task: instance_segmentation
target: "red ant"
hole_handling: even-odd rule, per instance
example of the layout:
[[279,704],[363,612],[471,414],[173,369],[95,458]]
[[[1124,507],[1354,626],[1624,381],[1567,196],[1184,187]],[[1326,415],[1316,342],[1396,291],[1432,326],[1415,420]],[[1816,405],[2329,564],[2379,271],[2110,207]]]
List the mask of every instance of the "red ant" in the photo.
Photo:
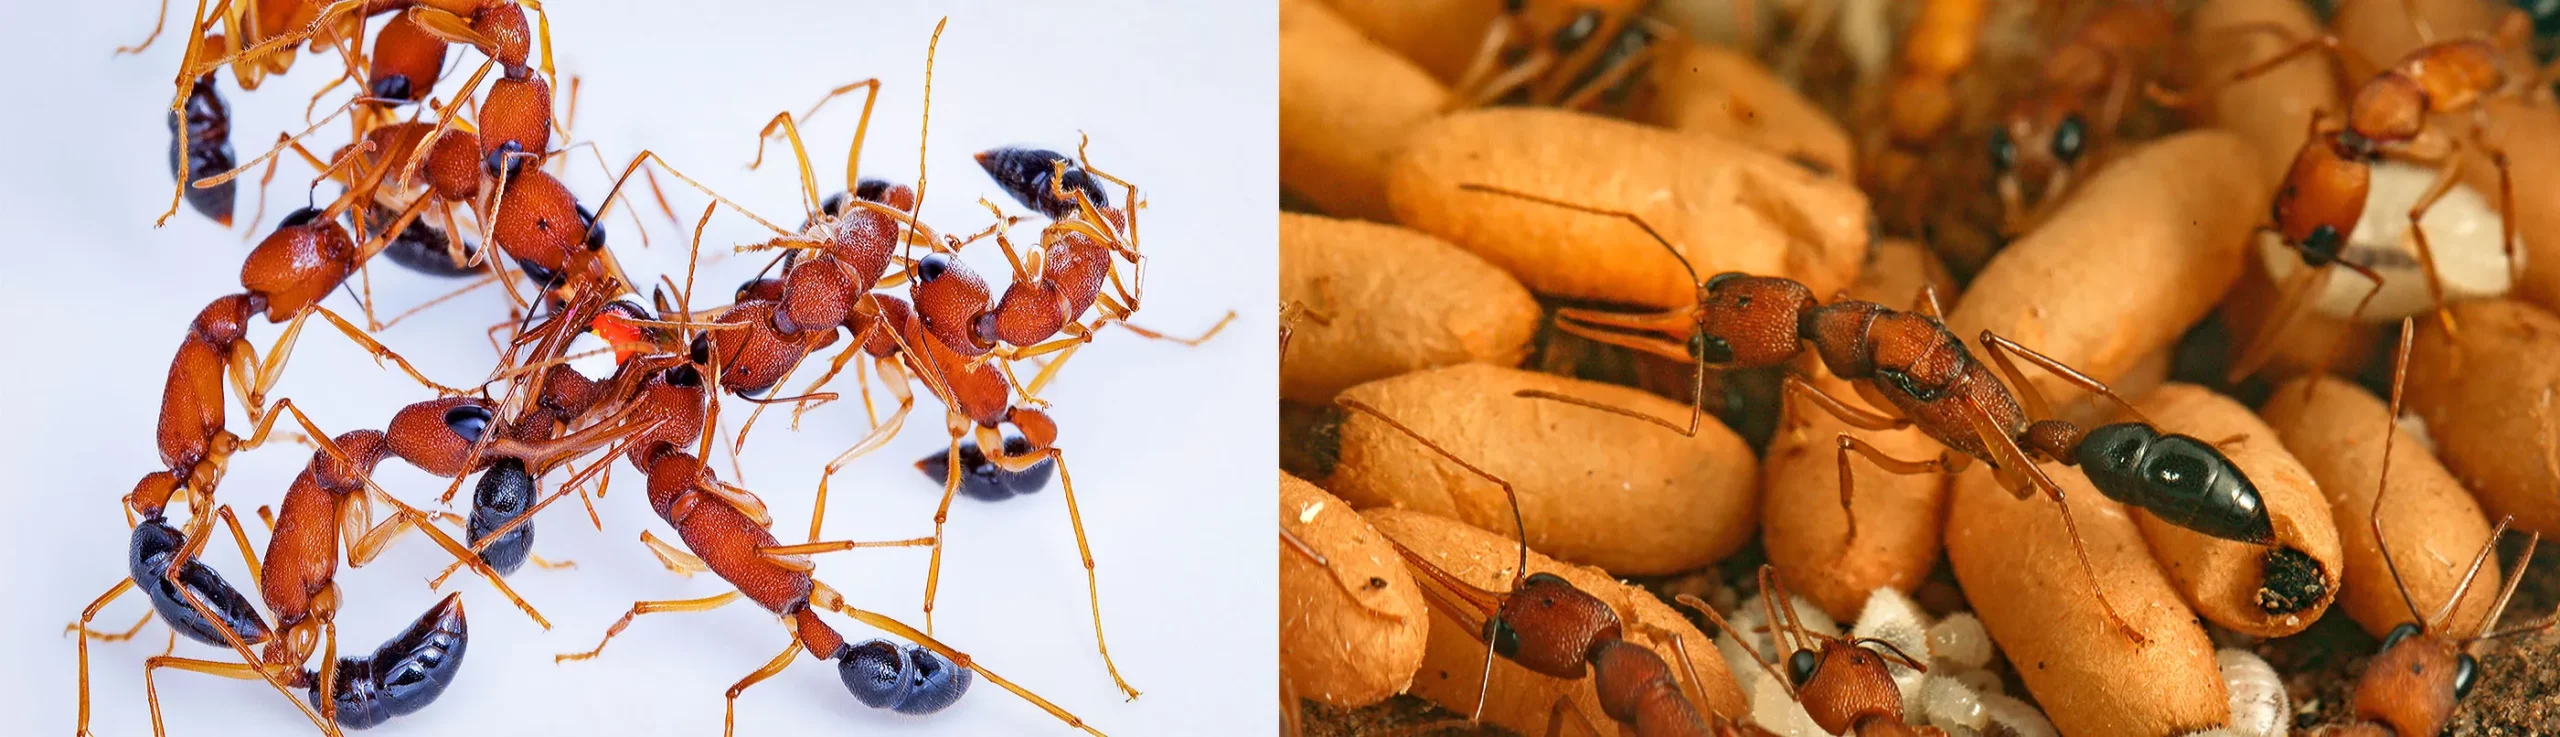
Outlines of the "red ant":
[[[1801,282],[1727,272],[1702,281],[1691,271],[1697,301],[1693,307],[1637,316],[1572,308],[1558,312],[1558,327],[1581,337],[1693,363],[1695,387],[1703,387],[1708,367],[1744,369],[1782,365],[1811,350],[1830,371],[1901,416],[1878,415],[1857,409],[1791,374],[1783,381],[1789,390],[1854,427],[1870,430],[1898,429],[1916,424],[1949,450],[1923,462],[1892,458],[1846,433],[1837,437],[1844,511],[1853,495],[1853,476],[1846,471],[1852,452],[1889,471],[1903,475],[1958,471],[1975,459],[1989,463],[2000,484],[2022,499],[2040,490],[2060,504],[2064,493],[2037,464],[2039,458],[2081,468],[2104,495],[2150,511],[2167,522],[2214,537],[2262,545],[2273,541],[2272,524],[2254,484],[2214,444],[2184,435],[2163,433],[2100,381],[1986,330],[1981,343],[2011,384],[2026,390],[2026,406],[1941,323],[1933,291],[1924,288],[1917,313],[1844,298],[1822,305]],[[2012,354],[2125,407],[2137,419],[2085,430],[2059,418],[2011,359]],[[1590,400],[1524,389],[1519,396],[1543,398],[1639,419],[1691,436],[1704,418],[1703,391],[1694,391],[1689,425]],[[1669,250],[1677,250],[1640,216],[1476,184],[1461,187],[1629,221]],[[2074,521],[2063,515],[2074,547],[2095,588],[2096,575]],[[2143,640],[2099,594],[2111,618],[2131,639]]]
[[1573,109],[1587,109],[1595,100],[1615,104],[1628,98],[1655,53],[1655,43],[1670,32],[1642,16],[1649,3],[1641,0],[1505,0],[1503,12],[1488,29],[1482,45],[1460,80],[1452,86],[1452,106],[1464,108],[1514,101]]
[[[2023,232],[2058,203],[2086,166],[2086,154],[2105,147],[2123,116],[2140,58],[2171,40],[2176,32],[2176,20],[2168,7],[2150,2],[2100,7],[2059,46],[2046,52],[2039,91],[2010,110],[2004,123],[1992,131],[1989,144],[2009,233]],[[2043,180],[2032,192],[2020,183]],[[2095,102],[2095,116],[2086,115]]]
[[[2382,528],[2379,513],[2387,485],[2390,450],[2397,436],[2398,422],[2387,423],[2381,477],[2369,516],[2375,541],[2412,620],[2393,627],[2359,679],[2353,695],[2354,721],[2322,728],[2318,734],[2358,735],[2437,734],[2444,732],[2458,701],[2468,695],[2478,677],[2478,661],[2468,650],[2477,643],[2549,629],[2560,622],[2560,611],[2519,627],[2493,631],[2524,577],[2521,570],[2513,572],[2477,630],[2468,638],[2454,640],[2444,631],[2450,617],[2496,549],[2496,543],[2513,519],[2501,518],[2457,585],[2432,615],[2422,616],[2401,575]],[[2393,376],[2389,418],[2399,417],[2408,361],[2415,337],[2414,320],[2405,317]],[[2529,536],[2518,566],[2528,565],[2542,535],[2537,532]]]
[[[1468,616],[1482,621],[1477,636],[1488,647],[1474,719],[1480,718],[1491,681],[1493,659],[1497,655],[1537,674],[1572,681],[1590,678],[1605,716],[1640,736],[1767,734],[1765,730],[1710,711],[1703,715],[1664,659],[1651,648],[1624,639],[1622,619],[1608,604],[1554,573],[1529,573],[1527,537],[1515,493],[1510,483],[1458,456],[1378,409],[1353,398],[1337,397],[1337,405],[1375,417],[1454,463],[1502,488],[1511,508],[1520,554],[1507,591],[1487,591],[1433,564],[1426,556],[1387,536],[1416,577],[1434,584],[1421,587],[1433,606],[1463,623]],[[1561,729],[1564,712],[1573,711],[1593,735],[1601,730],[1568,701],[1560,700],[1550,713],[1550,735]],[[1669,638],[1682,655],[1687,684],[1701,684],[1693,663],[1687,661],[1685,644],[1675,636]],[[1283,530],[1283,539],[1322,565],[1323,559]]]
[[[2520,74],[2507,70],[2506,52],[2528,44],[2533,30],[2528,15],[2510,12],[2492,36],[2435,42],[2423,26],[2419,30],[2427,43],[2358,85],[2340,124],[2330,127],[2328,111],[2316,111],[2307,123],[2311,133],[2296,155],[2271,207],[2271,229],[2304,260],[2303,275],[2287,283],[2276,316],[2252,338],[2231,370],[2234,380],[2252,374],[2272,355],[2278,330],[2309,306],[2308,296],[2322,292],[2334,264],[2374,282],[2348,318],[2354,320],[2382,287],[2382,277],[2371,268],[2339,258],[2367,203],[2372,164],[2387,157],[2440,167],[2436,178],[2406,213],[2438,320],[2455,329],[2429,242],[2419,220],[2456,184],[2462,165],[2463,141],[2428,125],[2429,115],[2467,112],[2476,117],[2484,114],[2479,102],[2490,96],[2524,96],[2555,72]],[[2513,185],[2505,153],[2476,138],[2471,143],[2488,151],[2500,181],[2501,242],[2511,270],[2515,257]],[[2326,35],[2301,42],[2232,76],[2232,83],[2262,74],[2304,53],[2323,47],[2363,69],[2377,68],[2343,48],[2335,36]]]
[[1887,641],[1871,638],[1839,638],[1812,632],[1802,624],[1773,567],[1763,565],[1759,573],[1763,602],[1777,649],[1787,655],[1783,673],[1773,657],[1763,656],[1709,606],[1689,594],[1680,594],[1678,602],[1696,609],[1728,633],[1805,707],[1808,715],[1825,733],[1869,737],[1945,737],[1943,729],[1906,724],[1901,694],[1888,667],[1888,661],[1925,673],[1927,666]]
[[[773,659],[729,689],[726,725],[733,732],[736,699],[745,689],[783,670],[803,648],[821,660],[834,660],[849,691],[868,705],[913,714],[933,713],[953,703],[969,688],[973,672],[1037,705],[1069,725],[1100,735],[1072,714],[978,665],[971,657],[887,616],[850,607],[834,589],[813,579],[808,555],[874,547],[913,547],[937,543],[937,537],[880,542],[832,541],[783,546],[771,535],[769,515],[753,493],[721,482],[688,448],[698,441],[706,452],[713,440],[721,363],[690,351],[684,354],[652,353],[624,356],[607,396],[627,397],[631,424],[644,428],[630,437],[625,456],[647,475],[651,506],[677,533],[691,554],[643,533],[642,540],[667,568],[678,573],[715,572],[739,590],[701,599],[638,602],[609,628],[595,649],[556,656],[560,662],[593,658],[638,615],[657,612],[706,611],[747,598],[790,621],[794,641]],[[833,610],[918,643],[903,649],[882,639],[852,645],[816,615],[819,609]],[[694,328],[689,322],[648,323],[627,319],[599,323],[597,331],[626,338],[647,328],[670,324],[679,331],[672,345],[700,344],[682,334]],[[823,524],[823,506],[813,512],[812,530]],[[657,341],[640,341],[640,348],[654,348]]]

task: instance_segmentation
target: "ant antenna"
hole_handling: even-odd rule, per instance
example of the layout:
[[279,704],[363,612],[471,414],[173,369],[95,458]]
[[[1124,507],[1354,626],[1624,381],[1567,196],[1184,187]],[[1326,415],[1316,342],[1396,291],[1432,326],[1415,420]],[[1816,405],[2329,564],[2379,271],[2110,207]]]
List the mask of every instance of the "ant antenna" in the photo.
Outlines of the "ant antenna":
[[[2387,481],[2392,449],[2398,429],[2408,362],[2414,339],[2414,318],[2404,317],[2400,324],[2401,332],[2393,373],[2381,470],[2377,480],[2377,487],[2368,516],[2373,536],[2399,594],[2413,619],[2425,622],[2408,589],[2384,534],[2380,513],[2383,499],[2388,489]],[[2446,612],[2461,598],[2462,592],[2458,591],[2446,601]]]
[[[929,42],[924,85],[921,121],[919,135],[919,149],[918,176],[916,182],[916,194],[913,212],[920,216],[923,211],[927,186],[926,150],[929,139],[931,87],[939,39],[949,20],[946,15],[937,24]],[[907,252],[911,254],[914,238],[912,233],[906,242]]]
[[1460,190],[1482,192],[1503,195],[1591,214],[1620,218],[1630,222],[1650,236],[1668,252],[1678,260],[1694,285],[1702,293],[1706,290],[1706,286],[1684,253],[1643,219],[1630,212],[1603,209],[1494,186],[1474,183],[1460,183]]

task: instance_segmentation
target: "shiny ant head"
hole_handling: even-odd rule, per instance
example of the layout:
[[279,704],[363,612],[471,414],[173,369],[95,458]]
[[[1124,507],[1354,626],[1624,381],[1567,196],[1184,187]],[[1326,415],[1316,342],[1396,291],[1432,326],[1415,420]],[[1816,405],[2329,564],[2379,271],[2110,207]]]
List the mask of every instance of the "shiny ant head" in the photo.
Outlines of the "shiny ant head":
[[2274,541],[2271,522],[2259,492],[2242,471],[2210,443],[2189,436],[2160,433],[2150,425],[2127,421],[2090,429],[2069,458],[2082,466],[2089,480],[2108,498],[2148,510],[2166,522],[2217,538],[2261,545]]
[[1801,352],[1800,319],[1817,304],[1808,288],[1794,280],[1726,272],[1708,279],[1705,298],[1698,308],[1698,332],[1688,344],[1692,356],[1701,362],[1719,367],[1754,368],[1783,364]]
[[1496,654],[1541,674],[1570,679],[1582,678],[1587,668],[1588,648],[1595,642],[1619,638],[1621,625],[1615,612],[1604,603],[1555,574],[1539,573],[1525,577],[1513,592],[1504,597],[1498,610],[1486,620],[1482,635]]

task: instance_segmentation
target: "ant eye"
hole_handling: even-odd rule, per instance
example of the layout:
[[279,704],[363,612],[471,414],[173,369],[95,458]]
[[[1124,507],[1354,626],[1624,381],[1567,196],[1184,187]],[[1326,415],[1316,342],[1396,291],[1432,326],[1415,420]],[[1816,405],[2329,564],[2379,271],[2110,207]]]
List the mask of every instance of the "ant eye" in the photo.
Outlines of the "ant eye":
[[2081,155],[2086,131],[2084,121],[2077,113],[2064,117],[2053,135],[2051,145],[2052,153],[2066,164],[2073,163]]
[[1495,653],[1506,658],[1516,657],[1520,650],[1521,643],[1519,633],[1509,625],[1506,620],[1496,617],[1487,620],[1484,633],[1485,639]]
[[306,207],[292,212],[285,216],[279,223],[279,229],[301,226],[311,222],[319,218],[323,211],[319,209]]
[[1703,334],[1692,335],[1688,348],[1693,360],[1708,364],[1723,364],[1732,362],[1736,359],[1732,349],[1727,341],[1720,337]]
[[711,344],[708,338],[708,332],[696,334],[689,347],[689,357],[691,362],[695,364],[708,364],[711,359]]
[[2472,655],[2466,653],[2459,656],[2454,677],[2455,698],[2460,699],[2466,697],[2476,683],[2478,674],[2478,663]]
[[1997,170],[2005,172],[2012,169],[2016,164],[2017,152],[2015,142],[2005,129],[1996,129],[1991,133],[1990,146],[1990,154]]
[[1801,688],[1811,679],[1819,664],[1817,656],[1811,650],[1797,650],[1788,660],[1788,673],[1795,686]]
[[918,260],[915,267],[915,280],[919,283],[928,283],[937,279],[947,271],[951,264],[951,258],[947,253],[934,252]]
[[2419,633],[2419,627],[2414,623],[2402,623],[2388,633],[2381,649],[2387,651],[2409,637]]
[[372,96],[385,101],[406,101],[410,98],[411,84],[407,75],[386,75],[375,79],[371,87]]
[[1581,12],[1566,26],[1557,32],[1550,43],[1559,54],[1569,54],[1587,41],[1598,30],[1602,20],[1602,13],[1595,9],[1586,9]]
[[445,414],[443,420],[449,430],[469,443],[477,443],[494,417],[487,408],[477,404],[462,404],[449,409]]

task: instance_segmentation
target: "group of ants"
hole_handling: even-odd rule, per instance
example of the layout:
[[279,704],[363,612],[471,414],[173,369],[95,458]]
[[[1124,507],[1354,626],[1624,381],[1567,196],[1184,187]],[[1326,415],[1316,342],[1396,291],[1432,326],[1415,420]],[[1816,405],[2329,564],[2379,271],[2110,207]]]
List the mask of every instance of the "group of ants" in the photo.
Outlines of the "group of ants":
[[[915,187],[858,177],[862,132],[848,155],[846,191],[822,200],[792,113],[778,113],[761,136],[787,135],[797,157],[808,218],[797,230],[779,227],[687,177],[651,151],[635,156],[593,213],[544,167],[569,149],[555,146],[548,16],[535,0],[223,0],[211,12],[198,0],[170,111],[172,167],[179,183],[163,223],[184,203],[227,227],[235,179],[260,162],[236,166],[215,72],[228,68],[244,91],[291,67],[297,48],[334,51],[346,67],[320,94],[352,80],[357,97],[299,135],[282,135],[263,161],[294,150],[345,194],[285,215],[245,258],[239,292],[214,299],[195,316],[170,365],[156,436],[161,463],[126,495],[130,573],[81,612],[79,734],[89,734],[88,642],[132,639],[155,615],[179,636],[236,653],[238,662],[159,655],[145,665],[154,734],[164,733],[155,676],[163,668],[266,682],[330,736],[426,708],[457,678],[468,640],[460,594],[451,594],[369,654],[338,654],[338,560],[361,567],[411,530],[423,534],[494,588],[546,630],[550,623],[504,581],[533,556],[533,514],[575,490],[593,513],[617,455],[646,476],[649,505],[679,535],[681,547],[644,533],[641,539],[670,571],[716,573],[735,590],[708,598],[636,602],[593,649],[557,660],[589,659],[642,613],[710,610],[745,598],[775,614],[792,634],[790,646],[727,691],[730,731],[741,691],[785,669],[799,652],[836,663],[847,689],[866,705],[920,715],[948,708],[981,676],[1086,733],[1100,731],[930,635],[945,519],[955,494],[997,500],[1060,480],[1087,575],[1098,647],[1117,687],[1134,699],[1102,640],[1098,592],[1057,425],[1038,392],[1105,325],[1195,345],[1218,331],[1176,339],[1125,322],[1139,308],[1138,189],[1077,157],[1031,148],[990,149],[975,158],[1010,197],[1047,219],[1036,248],[1018,250],[1005,233],[1019,219],[982,200],[998,223],[966,239],[943,235],[917,218],[927,185],[920,165]],[[755,493],[720,480],[709,463],[724,393],[763,406],[836,400],[820,388],[856,359],[867,410],[873,368],[899,406],[825,468],[806,543],[780,543]],[[690,265],[682,287],[662,276],[645,306],[608,248],[603,220],[633,173],[651,162],[711,196],[692,246],[698,263],[702,226],[723,205],[773,230],[774,237],[736,250],[781,252],[723,308],[697,307]],[[501,284],[517,314],[490,330],[500,363],[477,387],[439,385],[354,323],[320,304],[379,255],[418,272]],[[885,542],[821,539],[828,477],[897,434],[914,403],[913,380],[947,406],[951,447],[916,465],[945,486],[933,536]],[[267,401],[306,322],[316,317],[438,395],[401,408],[383,428],[326,433],[288,399]],[[886,546],[933,548],[921,629],[860,608],[814,576],[813,554]],[[264,445],[288,415],[315,451],[274,510],[257,509],[272,533],[262,557],[216,491],[234,454]],[[480,473],[468,516],[423,511],[374,484],[372,470],[392,455],[451,483],[439,501],[449,504],[468,475]],[[220,520],[238,544],[259,603],[199,559]],[[955,253],[991,236],[1005,252],[1013,278],[1000,298]],[[486,57],[449,103],[431,99],[454,45]],[[138,588],[152,609],[122,633],[89,626],[109,603]],[[797,396],[772,396],[802,362],[845,338],[824,375]],[[613,373],[597,380],[567,366],[584,335],[610,344]],[[342,114],[353,123],[352,142],[324,160],[299,142]],[[819,614],[836,612],[912,642],[850,642]],[[287,327],[262,356],[246,333],[260,315]],[[874,78],[835,89],[822,101],[863,89],[865,130],[880,86]],[[233,399],[255,428],[243,438],[225,423]],[[545,497],[536,481],[567,468],[571,475]],[[527,64],[536,37],[527,10],[540,22],[541,68]],[[1046,360],[1028,383],[1014,376],[1016,363]],[[383,18],[367,47],[365,24]]]
[[[1706,371],[1786,367],[1807,351],[1887,415],[1866,411],[1788,373],[1785,392],[1861,430],[1921,429],[1947,449],[1925,461],[1892,458],[1853,434],[1836,435],[1842,507],[1854,542],[1852,454],[1896,475],[1952,473],[1979,461],[2021,502],[2039,493],[2062,505],[2064,494],[2039,463],[2078,467],[2103,495],[2199,533],[2258,546],[2273,542],[2272,524],[2256,487],[2215,442],[2162,430],[2099,380],[1986,329],[1978,341],[2001,373],[1994,375],[1943,323],[1934,292],[1925,287],[1909,311],[1839,296],[1826,303],[1794,279],[1729,272],[1701,280],[1682,251],[1635,213],[1587,206],[1539,193],[1462,183],[1461,188],[1620,220],[1643,231],[1679,261],[1695,288],[1694,305],[1644,315],[1561,307],[1554,323],[1564,333],[1693,365],[1691,413],[1687,424],[1588,399],[1526,388],[1515,395],[1625,416],[1693,437],[1706,417]],[[2453,185],[2463,145],[2481,146],[2499,172],[2506,257],[2515,264],[2512,185],[2503,151],[2431,126],[2434,115],[2479,114],[2491,96],[2533,94],[2560,78],[2560,64],[2541,70],[2509,68],[2534,31],[2532,19],[2516,11],[2491,34],[2437,41],[2423,21],[2413,21],[2426,44],[2376,71],[2352,91],[2345,115],[2314,111],[2310,132],[2273,201],[2268,225],[2320,280],[2287,284],[2277,327],[2299,316],[2336,266],[2372,283],[2355,309],[2360,316],[2384,280],[2375,269],[2340,258],[2366,204],[2371,166],[2387,157],[2445,166],[2408,215],[2438,319],[2454,330],[2420,219]],[[1528,573],[1527,538],[1512,485],[1365,402],[1338,396],[1337,406],[1372,417],[1506,492],[1520,555],[1506,591],[1488,591],[1439,568],[1429,557],[1390,539],[1436,609],[1472,627],[1489,648],[1480,684],[1489,682],[1496,655],[1542,676],[1591,683],[1604,716],[1640,737],[1773,735],[1746,716],[1702,712],[1660,652],[1624,640],[1619,613],[1559,575]],[[2101,7],[2051,55],[2045,96],[2021,106],[1990,136],[1999,192],[2013,228],[2047,211],[2120,116],[2140,48],[2174,36],[2176,20],[2161,3],[2131,2]],[[2381,527],[2376,493],[2372,531],[2412,619],[2390,631],[2353,691],[2353,719],[2326,729],[2338,735],[2439,735],[2480,675],[2474,645],[2560,625],[2560,612],[2506,629],[2495,628],[2523,577],[2512,576],[2476,632],[2448,632],[2447,622],[2512,520],[2500,520],[2450,596],[2430,615],[2409,595]],[[1827,733],[1865,736],[1944,735],[1937,727],[1908,725],[1889,664],[1924,671],[1927,665],[1881,640],[1827,636],[1796,623],[1774,570],[1759,572],[1779,652],[1763,654],[1743,644]],[[1570,58],[1596,66],[1641,64],[1643,52],[1576,53],[1585,34],[1539,33],[1541,17],[1578,29],[1620,28],[1637,37],[1636,4],[1564,1],[1511,3],[1505,22],[1533,47],[1519,56],[1542,66],[1513,84],[1549,73],[1585,81],[1629,78],[1628,71],[1543,66]],[[2085,429],[2060,418],[2019,369],[2018,358],[2110,401],[2133,419]],[[2313,51],[2353,56],[2334,36],[2300,39],[2221,82],[2238,83]],[[2094,595],[2116,631],[2138,646],[2146,641],[2108,602],[2068,509],[2061,517]],[[2274,350],[2278,330],[2261,330],[2231,368],[2234,381],[2254,373]],[[2396,419],[2415,330],[2404,318],[2389,407]],[[1282,304],[1281,355],[1296,321],[1330,323],[1314,305]],[[1946,119],[1910,125],[1895,117],[1895,135],[1940,136]],[[2144,91],[2162,105],[2185,106],[2196,97],[2151,84]],[[1284,548],[1323,567],[1328,561],[1283,527]],[[1561,729],[1568,711],[1596,735],[1591,716],[1559,701],[1549,729]],[[1955,70],[1915,78],[1908,69],[1897,85],[1949,85]],[[1725,619],[1705,603],[1685,595],[1678,599],[1726,632]],[[2038,202],[2019,183],[2035,173],[2048,175]],[[2386,491],[2395,422],[2385,433],[2382,483]],[[2533,532],[2520,560],[2530,560],[2541,533]],[[1982,0],[1953,0],[1928,6],[1975,6]]]

